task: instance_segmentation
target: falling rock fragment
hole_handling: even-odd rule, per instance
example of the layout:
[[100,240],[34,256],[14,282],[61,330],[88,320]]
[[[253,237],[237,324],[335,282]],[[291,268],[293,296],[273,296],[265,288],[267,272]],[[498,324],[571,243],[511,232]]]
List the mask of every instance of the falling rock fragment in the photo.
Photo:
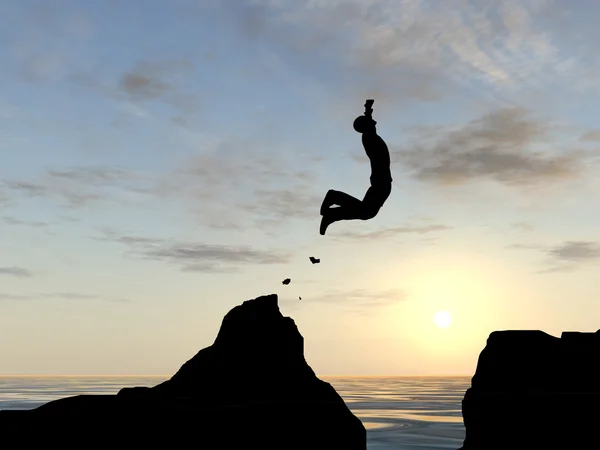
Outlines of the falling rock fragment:
[[314,257],[310,256],[312,257],[309,258],[312,264],[320,263],[320,259],[318,259]]
[[283,280],[282,284],[287,285],[291,282],[291,279],[289,278],[285,278],[287,279]]

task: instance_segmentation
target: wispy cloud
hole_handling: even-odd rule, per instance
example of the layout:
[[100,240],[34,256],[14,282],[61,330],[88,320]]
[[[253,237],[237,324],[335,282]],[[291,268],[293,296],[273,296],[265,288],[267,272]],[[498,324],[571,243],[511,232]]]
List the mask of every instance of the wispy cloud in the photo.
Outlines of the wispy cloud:
[[31,299],[31,297],[27,295],[12,294],[0,292],[0,300],[27,300]]
[[568,241],[553,248],[549,252],[550,256],[560,261],[573,262],[580,262],[595,261],[600,259],[600,246],[597,242],[581,241]]
[[117,102],[125,112],[138,117],[150,117],[148,102],[159,101],[171,108],[174,115],[172,119],[176,122],[186,123],[187,119],[202,110],[202,101],[197,93],[184,88],[189,77],[195,76],[196,67],[189,59],[174,59],[166,57],[162,59],[137,61],[114,79],[101,78],[93,72],[80,72],[69,75],[68,79],[79,86],[96,91],[107,98]]
[[452,229],[452,227],[439,224],[430,224],[432,225],[408,226],[396,227],[379,230],[367,233],[353,233],[349,232],[341,233],[335,237],[338,237],[355,239],[374,240],[383,239],[395,236],[401,234],[426,234],[434,232]]
[[170,85],[153,76],[149,67],[144,67],[144,64],[139,65],[131,71],[124,74],[121,79],[119,85],[120,90],[129,96],[133,99],[138,100],[153,99],[160,96],[172,88]]
[[395,160],[412,170],[414,177],[422,181],[446,184],[458,184],[476,180],[493,180],[509,186],[523,186],[551,183],[579,178],[585,171],[584,158],[589,155],[582,151],[566,149],[541,150],[550,134],[549,129],[550,123],[534,116],[522,108],[505,108],[489,113],[458,128],[450,130],[434,129],[419,132],[414,143],[394,152]]
[[94,300],[110,302],[123,303],[130,303],[131,300],[123,298],[106,296],[91,294],[87,294],[72,292],[64,292],[62,293],[57,293],[41,294],[37,296],[39,297],[56,298],[70,300]]
[[581,135],[580,139],[578,140],[585,142],[595,142],[600,141],[600,130],[590,130]]
[[142,259],[166,262],[178,266],[184,271],[215,273],[227,273],[239,271],[242,266],[253,265],[266,265],[287,263],[290,259],[290,254],[273,250],[262,250],[247,246],[236,246],[199,243],[119,234],[106,229],[103,236],[94,239],[117,242],[126,245],[129,249],[131,254]]
[[49,225],[49,222],[35,221],[31,221],[19,219],[11,216],[3,216],[2,221],[7,225],[20,226],[24,226],[36,228],[45,227]]
[[51,299],[58,299],[82,301],[97,301],[121,303],[129,303],[132,301],[124,298],[81,293],[69,292],[65,292],[63,293],[42,293],[18,294],[0,293],[0,300],[37,300],[46,298]]
[[10,54],[14,59],[14,66],[18,75],[23,79],[30,82],[36,82],[64,76],[77,62],[73,52],[65,51],[73,41],[84,42],[92,36],[94,30],[90,18],[79,9],[70,9],[66,15],[64,10],[56,5],[44,4],[30,5],[25,8],[3,8],[3,13],[8,21],[21,24],[10,41]]
[[535,229],[534,225],[528,222],[517,222],[512,224],[512,227],[521,231],[527,232],[531,232]]
[[269,190],[257,189],[255,192],[255,197],[251,202],[240,205],[242,209],[253,214],[258,226],[280,225],[284,222],[295,219],[306,219],[315,217],[315,212],[322,199],[321,197],[315,194],[306,192],[302,187],[299,186],[295,189]]
[[567,50],[563,48],[566,23],[561,24],[563,29],[551,26],[553,18],[560,13],[558,6],[549,1],[487,0],[448,0],[442,9],[434,0],[375,0],[367,2],[360,0],[324,0],[316,2],[298,2],[291,0],[257,0],[252,7],[235,9],[240,31],[252,39],[263,37],[295,50],[321,58],[329,63],[363,70],[360,79],[362,86],[369,85],[372,90],[383,90],[387,95],[400,92],[421,100],[433,99],[447,81],[474,89],[513,92],[561,82],[568,89],[571,80],[586,72],[582,59],[574,44]]
[[406,291],[398,289],[380,290],[356,289],[348,290],[331,290],[324,293],[313,296],[303,296],[301,302],[308,303],[320,303],[336,305],[355,312],[359,312],[365,314],[369,314],[371,310],[393,305],[407,300],[407,295]]
[[268,139],[241,138],[229,137],[225,138],[206,139],[199,143],[200,149],[171,172],[164,174],[157,184],[155,191],[158,196],[184,202],[188,209],[202,211],[199,218],[205,226],[221,228],[239,228],[241,224],[261,229],[281,226],[289,221],[313,217],[323,194],[314,190],[315,177],[311,171],[311,156],[288,148],[281,148],[281,143]]
[[98,166],[82,166],[58,169],[47,169],[33,179],[27,180],[3,179],[0,183],[12,197],[23,198],[47,198],[60,201],[61,206],[69,208],[80,208],[94,202],[110,201],[116,199],[123,201],[151,193],[153,188],[153,178],[135,171],[116,167]]
[[242,225],[270,229],[275,229],[290,221],[313,217],[323,194],[314,189],[315,176],[311,171],[311,155],[296,152],[269,138],[237,138],[230,136],[226,138],[207,138],[187,143],[192,155],[182,158],[176,166],[150,172],[115,166],[95,165],[49,168],[38,174],[25,179],[0,178],[0,188],[14,203],[23,199],[44,198],[57,203],[61,208],[78,209],[94,204],[138,204],[146,202],[178,204],[205,226],[219,228],[238,228]]
[[1,275],[5,275],[12,276],[22,278],[28,278],[33,276],[35,274],[29,270],[23,268],[12,266],[14,267],[0,267],[0,277]]
[[172,107],[177,113],[179,118],[183,119],[187,114],[198,112],[203,104],[196,93],[182,89],[187,77],[195,76],[195,66],[190,60],[180,59],[178,60],[150,61],[139,61],[128,71],[121,76],[118,89],[128,96],[131,101],[136,102],[147,100],[160,99]]
[[99,187],[111,183],[126,181],[132,178],[132,172],[120,168],[96,166],[84,166],[60,170],[58,169],[48,169],[47,174],[50,178],[58,180],[74,181],[80,183],[85,183],[91,186]]
[[546,257],[543,268],[537,272],[542,273],[570,272],[590,265],[594,266],[600,264],[600,243],[589,241],[567,241],[553,246],[549,246],[536,244],[515,244],[508,247],[511,249],[534,250],[543,253]]

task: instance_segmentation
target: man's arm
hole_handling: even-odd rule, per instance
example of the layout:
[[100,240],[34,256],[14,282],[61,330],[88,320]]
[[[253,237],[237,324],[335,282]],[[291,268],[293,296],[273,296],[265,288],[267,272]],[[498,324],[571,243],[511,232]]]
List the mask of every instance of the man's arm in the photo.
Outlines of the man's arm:
[[372,115],[373,111],[372,106],[374,102],[374,100],[372,99],[368,99],[365,104],[365,114],[364,114],[367,118],[372,119]]

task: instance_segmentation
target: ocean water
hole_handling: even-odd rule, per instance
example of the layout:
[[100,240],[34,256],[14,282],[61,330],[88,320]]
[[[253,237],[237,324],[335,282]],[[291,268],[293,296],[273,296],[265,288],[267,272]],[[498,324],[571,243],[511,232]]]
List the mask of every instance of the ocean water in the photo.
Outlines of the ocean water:
[[[360,418],[367,430],[368,450],[422,450],[457,449],[462,446],[465,432],[461,412],[461,401],[472,380],[468,377],[319,377],[333,386],[356,416]],[[0,376],[0,410],[31,409],[53,400],[68,396],[83,394],[116,394],[122,387],[143,386],[153,386],[169,378],[153,376],[88,376],[40,377],[28,376],[20,377]]]

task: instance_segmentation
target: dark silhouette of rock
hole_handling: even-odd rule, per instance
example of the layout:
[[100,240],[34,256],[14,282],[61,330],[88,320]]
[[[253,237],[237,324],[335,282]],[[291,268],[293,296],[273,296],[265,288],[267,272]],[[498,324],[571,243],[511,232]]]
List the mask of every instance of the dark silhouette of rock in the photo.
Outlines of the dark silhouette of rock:
[[315,258],[311,256],[310,258],[309,258],[312,264],[320,263],[320,259]]
[[332,386],[318,378],[304,359],[303,338],[292,319],[280,314],[277,295],[268,295],[247,301],[231,310],[224,318],[216,339],[212,345],[201,350],[181,367],[170,379],[153,387],[124,388],[116,395],[82,395],[60,399],[27,411],[0,411],[0,430],[4,442],[20,442],[28,449],[34,444],[46,447],[83,448],[105,446],[109,448],[142,448],[146,446],[167,448],[230,449],[366,449],[366,430],[358,418],[354,416]]
[[559,339],[544,332],[543,331],[497,331],[492,333],[479,357],[476,372],[462,402],[462,410],[466,433],[464,444],[460,450],[533,449],[582,449],[599,447],[597,429],[600,418],[598,406],[600,399],[600,329],[597,333],[563,332]]
[[282,281],[282,284],[286,285],[290,284],[291,280],[290,278],[286,278],[286,279]]

